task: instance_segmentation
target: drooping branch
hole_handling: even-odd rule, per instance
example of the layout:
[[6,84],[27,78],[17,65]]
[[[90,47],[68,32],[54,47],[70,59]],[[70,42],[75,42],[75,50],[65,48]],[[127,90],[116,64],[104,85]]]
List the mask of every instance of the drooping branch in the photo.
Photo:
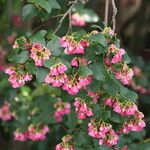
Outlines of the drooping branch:
[[[63,16],[59,22],[59,24],[55,31],[54,30],[54,34],[58,31],[62,24],[64,20],[70,13],[75,5],[78,1],[79,0],[74,0],[71,5],[69,9],[65,12]],[[69,22],[69,24],[70,24],[70,23]]]
[[112,0],[112,2],[113,14],[112,18],[113,30],[115,32],[116,25],[116,21],[117,9],[115,2],[115,0]]
[[104,22],[106,28],[108,25],[108,18],[109,6],[109,0],[106,0],[105,5],[105,13]]

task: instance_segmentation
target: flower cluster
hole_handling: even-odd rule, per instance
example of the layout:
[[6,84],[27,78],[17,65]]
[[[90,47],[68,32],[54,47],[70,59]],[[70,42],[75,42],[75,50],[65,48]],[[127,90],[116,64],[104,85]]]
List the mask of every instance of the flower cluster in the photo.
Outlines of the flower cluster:
[[14,114],[12,114],[12,112],[10,110],[10,105],[6,100],[3,105],[0,109],[0,119],[4,121],[8,121],[12,119],[13,117],[14,119]]
[[118,143],[119,137],[112,128],[112,126],[111,125],[104,122],[103,121],[97,122],[93,120],[88,124],[88,133],[91,137],[99,139],[99,145],[103,145],[103,144],[108,146],[110,147],[117,144]]
[[56,145],[56,146],[55,150],[74,150],[74,147],[72,143],[71,144],[72,136],[71,135],[67,135],[62,138],[62,142]]
[[92,98],[93,103],[97,103],[99,98],[100,98],[101,92],[99,91],[94,92],[89,90],[87,90],[88,94],[88,96]]
[[126,53],[124,49],[121,49],[117,47],[113,44],[112,43],[108,49],[108,53],[106,54],[112,57],[110,61],[112,64],[115,64],[122,61],[123,55]]
[[81,64],[81,66],[85,65],[89,65],[91,63],[84,58],[78,57],[74,57],[76,58],[73,58],[71,62],[71,66],[76,67],[80,66]]
[[[123,57],[125,54],[126,53],[124,49],[120,48],[119,49],[116,45],[112,44],[111,44],[108,49],[108,51],[104,60],[104,61],[107,66],[115,75],[116,79],[120,80],[123,83],[121,84],[128,85],[134,74],[133,70],[127,66],[127,64],[123,62]],[[115,66],[112,65],[118,65],[118,68],[120,68],[120,70],[117,69],[116,71]]]
[[116,79],[120,80],[124,85],[128,85],[134,74],[132,69],[130,67],[129,69],[127,65],[124,65],[121,71],[116,72],[115,75]]
[[86,86],[92,82],[92,76],[86,76],[78,77],[72,76],[68,76],[68,77],[64,85],[63,84],[63,89],[67,91],[69,94],[74,95],[78,93],[81,89],[86,87]]
[[146,126],[145,122],[141,119],[144,117],[143,113],[142,113],[138,111],[136,111],[135,115],[135,119],[127,121],[123,123],[123,127],[120,129],[120,133],[128,134],[130,131],[140,131]]
[[22,133],[17,130],[14,132],[14,139],[20,141],[27,141],[25,140],[29,139],[33,141],[40,141],[45,139],[46,138],[46,134],[50,131],[49,130],[48,126],[44,125],[46,126],[42,126],[30,125],[28,128],[28,130]]
[[79,13],[74,13],[71,17],[71,24],[74,26],[85,26],[86,24],[86,23],[83,17],[78,14]]
[[59,101],[55,103],[54,106],[54,107],[56,110],[54,114],[54,119],[55,117],[56,122],[61,122],[62,121],[62,117],[65,115],[70,113],[71,111],[71,107],[69,103],[67,102],[65,102]]
[[84,54],[85,52],[85,48],[89,46],[89,42],[85,40],[82,40],[78,42],[74,40],[75,39],[71,36],[65,36],[61,38],[60,42],[61,46],[65,48],[64,52],[67,54]]
[[123,116],[126,116],[135,115],[135,114],[138,110],[137,106],[132,102],[128,102],[130,101],[126,102],[126,101],[122,103],[116,99],[111,98],[107,98],[107,100],[106,98],[104,102],[105,104],[106,105],[110,107],[114,109],[113,110]]
[[5,72],[7,74],[10,76],[8,80],[11,84],[13,88],[17,88],[21,86],[25,85],[25,82],[28,81],[32,80],[32,75],[27,72],[23,72],[25,71],[12,67],[10,67],[6,69]]
[[47,48],[42,45],[38,43],[34,43],[36,44],[33,44],[31,50],[30,49],[31,53],[30,56],[34,61],[36,66],[43,66],[45,60],[48,60],[51,55],[51,53]]
[[93,116],[93,114],[92,109],[88,107],[88,106],[83,99],[82,99],[78,97],[76,99],[75,97],[74,107],[75,105],[75,110],[77,114],[77,118],[81,119],[85,119],[87,117]]
[[62,64],[63,63],[59,63],[55,65],[50,68],[50,73],[46,76],[45,81],[45,83],[52,84],[52,86],[56,87],[60,87],[65,83],[67,79],[67,74],[66,76],[65,72],[67,69],[66,65]]

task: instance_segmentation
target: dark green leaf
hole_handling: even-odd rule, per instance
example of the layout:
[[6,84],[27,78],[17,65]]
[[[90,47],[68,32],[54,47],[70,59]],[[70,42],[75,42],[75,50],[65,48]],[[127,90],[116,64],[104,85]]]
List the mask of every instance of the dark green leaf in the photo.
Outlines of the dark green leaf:
[[63,50],[63,49],[60,45],[60,41],[59,43],[60,39],[59,37],[55,37],[57,38],[53,38],[50,42],[47,43],[47,47],[52,53],[52,55],[57,56],[59,56]]
[[92,70],[87,66],[80,66],[78,70],[78,75],[81,76],[88,76],[93,74]]
[[38,68],[36,75],[36,78],[37,82],[42,83],[46,77],[46,76],[49,72],[50,71],[44,68]]

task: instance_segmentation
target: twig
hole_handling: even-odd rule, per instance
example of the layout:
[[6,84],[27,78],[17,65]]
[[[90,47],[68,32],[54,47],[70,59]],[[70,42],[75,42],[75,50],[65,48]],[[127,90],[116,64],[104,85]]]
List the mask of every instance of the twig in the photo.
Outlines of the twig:
[[59,24],[55,31],[54,30],[54,34],[58,31],[61,26],[63,22],[63,21],[72,10],[75,5],[78,1],[79,0],[74,0],[74,2],[72,2],[72,5],[70,7],[65,13],[59,22]]
[[117,13],[117,8],[115,2],[115,0],[112,0],[112,4],[113,12],[112,20],[113,26],[113,30],[115,33],[116,23],[116,18],[115,20]]
[[109,6],[109,0],[106,0],[105,5],[105,13],[104,22],[106,28],[108,25],[108,18]]
[[69,22],[68,33],[71,33],[72,32],[72,28],[71,17],[71,10],[69,13]]

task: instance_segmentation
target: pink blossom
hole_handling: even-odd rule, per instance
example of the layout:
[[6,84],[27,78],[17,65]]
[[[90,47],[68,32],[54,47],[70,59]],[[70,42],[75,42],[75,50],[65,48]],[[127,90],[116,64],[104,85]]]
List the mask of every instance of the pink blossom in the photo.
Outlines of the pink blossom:
[[22,142],[26,141],[28,137],[28,133],[26,132],[22,133],[18,131],[15,131],[14,134],[14,139],[18,141],[22,141]]
[[112,64],[115,64],[121,61],[122,61],[122,57],[125,53],[125,50],[124,49],[120,49],[113,57],[111,61]]
[[85,48],[89,46],[88,42],[86,41],[83,42],[83,41],[78,42],[74,40],[75,39],[71,36],[64,36],[66,37],[62,37],[60,40],[60,45],[65,48],[64,52],[67,54],[84,54],[85,52]]
[[14,119],[14,115],[11,113],[10,108],[10,102],[9,104],[6,100],[4,103],[4,104],[0,109],[0,119],[4,121],[8,121],[12,119],[13,117]]
[[89,91],[88,89],[87,93],[88,91],[88,96],[91,97],[94,103],[97,103],[99,98],[100,98],[101,92],[97,91],[98,92]]
[[26,72],[27,73],[21,73],[16,69],[18,68],[10,67],[9,68],[5,70],[5,73],[10,75],[9,79],[8,80],[11,84],[13,88],[17,88],[24,85],[26,81],[28,81],[32,80],[32,75]]
[[77,117],[80,119],[85,119],[86,117],[93,116],[93,114],[92,109],[88,107],[86,103],[84,102],[85,101],[80,98],[75,98],[74,107],[75,105],[75,110],[77,114]]
[[72,15],[71,20],[72,25],[77,26],[85,26],[86,24],[86,23],[82,17],[83,16],[81,16],[77,13],[76,13]]
[[120,80],[124,85],[128,85],[130,80],[132,79],[133,75],[134,75],[133,70],[128,68],[129,69],[124,69],[120,71],[115,73],[115,75],[116,79]]
[[59,101],[55,103],[54,106],[56,110],[54,114],[54,118],[56,119],[56,122],[61,122],[62,121],[62,117],[65,115],[70,113],[71,112],[70,107],[71,107],[69,103],[60,101]]
[[50,66],[50,73],[52,76],[56,76],[64,73],[67,69],[66,65],[62,64],[63,63],[59,63],[55,65],[54,64],[51,68]]
[[72,142],[71,143],[72,137],[71,135],[67,135],[62,138],[62,142],[56,145],[55,150],[74,150],[74,146],[71,144]]
[[119,137],[112,128],[112,126],[111,125],[106,123],[102,121],[100,122],[92,121],[92,122],[88,124],[88,134],[94,138],[100,139],[99,140],[99,145],[106,145],[110,147],[114,146],[112,145],[117,145],[119,138]]
[[114,100],[111,98],[106,98],[104,102],[104,104],[110,107],[112,107],[114,103]]
[[44,125],[46,126],[43,126],[39,127],[41,126],[38,127],[34,125],[30,125],[28,128],[28,132],[27,130],[28,134],[28,139],[31,139],[33,141],[40,141],[45,139],[46,138],[46,134],[50,131],[49,130],[48,126]]
[[51,53],[47,48],[42,45],[38,43],[36,43],[32,45],[30,57],[34,60],[36,66],[43,66],[45,60],[48,60],[51,55]]
[[67,75],[64,73],[56,76],[53,76],[49,74],[47,75],[44,81],[46,82],[44,83],[50,84],[55,87],[59,87],[63,86],[63,83],[64,85],[67,79]]
[[76,57],[72,59],[71,64],[73,67],[78,67],[80,65],[86,65],[90,64],[90,61],[88,61],[84,58]]

